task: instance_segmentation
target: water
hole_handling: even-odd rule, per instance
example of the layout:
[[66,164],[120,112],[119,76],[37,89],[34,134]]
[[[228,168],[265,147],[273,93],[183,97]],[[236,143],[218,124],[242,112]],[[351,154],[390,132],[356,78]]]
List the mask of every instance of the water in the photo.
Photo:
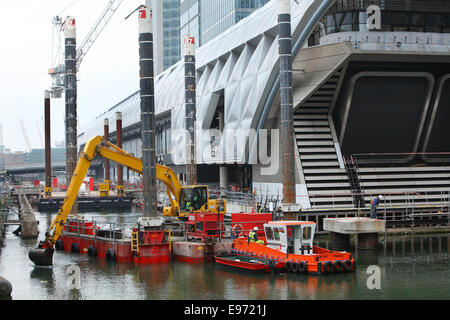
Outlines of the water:
[[[84,255],[69,254],[55,251],[53,267],[36,267],[28,258],[28,250],[37,246],[38,240],[24,240],[12,234],[16,227],[10,226],[7,230],[5,244],[0,252],[0,275],[9,280],[13,286],[12,299],[17,300],[77,299],[92,300],[140,300],[144,299],[161,300],[269,300],[374,299],[450,299],[450,272],[449,261],[450,235],[420,235],[390,236],[385,240],[380,238],[381,248],[374,252],[354,252],[358,262],[357,272],[349,274],[336,274],[324,276],[312,276],[296,274],[256,274],[209,263],[203,264],[191,264],[176,262],[158,265],[140,265],[117,263],[108,263],[104,260],[91,259]],[[129,213],[84,213],[85,218],[103,222],[134,223],[140,214],[135,212]],[[68,267],[74,265],[79,266],[81,273],[81,289],[70,289],[67,285],[71,272],[67,273]],[[378,266],[380,273],[379,289],[369,289],[368,284],[376,284],[367,272],[368,266]],[[42,214],[36,215],[40,222],[40,240],[55,214]],[[316,244],[327,247],[327,240],[319,239]]]

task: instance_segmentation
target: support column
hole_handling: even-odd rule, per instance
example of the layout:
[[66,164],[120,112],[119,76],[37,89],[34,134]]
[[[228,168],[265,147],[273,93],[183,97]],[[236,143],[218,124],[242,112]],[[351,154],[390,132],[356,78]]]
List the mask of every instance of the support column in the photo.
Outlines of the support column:
[[[110,184],[111,179],[110,178],[110,163],[108,159],[104,159],[104,168],[105,172],[104,173],[104,177],[105,183]],[[103,137],[105,141],[109,141],[109,120],[110,119],[106,118],[104,120],[104,137]]]
[[293,137],[294,132],[293,119],[293,102],[292,57],[291,15],[290,12],[290,0],[278,0],[279,4],[279,13],[278,20],[279,36],[280,74],[280,88],[281,110],[281,134],[283,165],[283,201],[287,204],[296,204],[295,179],[295,163]]
[[[77,93],[76,46],[76,31],[75,20],[72,16],[66,19],[64,32],[65,40],[65,85],[66,89],[65,94],[66,120],[66,184],[69,185],[77,163]],[[75,200],[71,213],[76,215],[78,212],[78,200]]]
[[143,185],[144,207],[144,217],[157,217],[157,196],[156,171],[155,127],[156,129],[155,112],[154,88],[153,51],[153,39],[151,10],[148,6],[139,10],[139,45],[140,67],[140,86],[141,108],[142,138]]
[[[117,146],[122,149],[122,113],[120,112],[116,112],[116,134]],[[124,167],[119,164],[117,166],[117,178],[118,176],[117,183],[117,193],[118,195],[122,195],[124,190],[123,183],[123,168]]]
[[[228,167],[225,165],[221,166],[220,165],[219,172],[220,184],[220,188],[227,189],[228,187]],[[223,133],[225,125],[224,116],[224,112],[219,112],[219,130]]]
[[281,112],[280,134],[282,150],[283,194],[283,211],[289,215],[293,213],[291,219],[295,220],[296,211],[298,211],[296,203],[295,161],[294,146],[293,98],[292,61],[292,42],[291,27],[290,0],[278,0],[278,10],[279,8],[278,23],[279,37],[278,42],[279,46],[280,66],[280,90]]
[[51,158],[51,137],[50,114],[50,91],[45,90],[45,95],[44,104],[45,138],[45,193],[45,197],[50,198],[52,195],[52,181]]
[[187,185],[193,185],[197,184],[197,169],[195,153],[196,153],[195,134],[196,108],[196,80],[195,71],[196,73],[195,64],[195,38],[187,35],[184,39],[185,71],[185,107],[186,129],[189,133],[189,139],[187,145],[187,160],[186,169]]

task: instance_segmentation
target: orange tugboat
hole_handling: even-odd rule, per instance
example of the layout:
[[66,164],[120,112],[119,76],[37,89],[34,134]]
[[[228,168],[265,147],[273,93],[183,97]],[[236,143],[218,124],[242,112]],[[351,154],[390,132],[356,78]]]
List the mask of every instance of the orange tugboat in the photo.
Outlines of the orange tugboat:
[[277,222],[270,222],[264,225],[265,238],[261,238],[265,243],[261,244],[255,242],[251,242],[246,238],[241,237],[234,240],[233,256],[216,256],[215,259],[217,263],[244,269],[269,271],[274,270],[285,270],[289,272],[319,274],[346,272],[353,272],[355,269],[355,261],[350,252],[337,251],[333,251],[312,245],[316,223],[308,221],[281,221]]

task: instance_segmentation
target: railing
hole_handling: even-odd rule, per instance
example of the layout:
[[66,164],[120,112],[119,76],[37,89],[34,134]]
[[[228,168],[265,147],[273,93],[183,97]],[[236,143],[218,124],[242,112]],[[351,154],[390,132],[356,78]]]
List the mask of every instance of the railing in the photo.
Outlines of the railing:
[[354,161],[360,164],[387,164],[391,165],[395,164],[399,164],[403,165],[404,163],[413,159],[419,156],[431,162],[446,162],[450,163],[450,152],[405,152],[401,153],[364,153],[352,154],[351,157]]

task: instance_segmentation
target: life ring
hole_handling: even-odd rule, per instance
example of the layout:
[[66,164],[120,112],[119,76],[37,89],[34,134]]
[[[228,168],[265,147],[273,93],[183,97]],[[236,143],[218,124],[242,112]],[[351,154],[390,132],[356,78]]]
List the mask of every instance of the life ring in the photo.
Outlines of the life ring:
[[302,261],[298,263],[298,271],[302,273],[306,272],[307,270],[307,263],[304,261]]
[[343,264],[345,271],[347,271],[348,272],[352,270],[353,266],[353,262],[350,260],[345,260]]
[[342,261],[338,260],[336,261],[335,261],[333,265],[334,265],[334,268],[336,272],[342,272],[344,271],[344,267]]
[[71,252],[74,253],[79,253],[80,251],[80,250],[79,246],[77,242],[73,242],[71,245]]
[[57,250],[63,251],[64,249],[64,241],[63,243],[62,239],[58,239],[55,244],[56,251]]
[[93,246],[89,246],[87,251],[87,255],[91,257],[97,257],[97,249]]
[[331,261],[327,261],[323,264],[323,268],[325,272],[330,273],[333,271],[333,265]]
[[107,260],[115,260],[116,258],[116,254],[113,248],[109,248],[108,250],[107,248],[106,254],[105,256]]
[[238,238],[243,236],[243,226],[240,224],[236,224],[234,225],[233,225],[231,230],[232,236],[232,238]]
[[296,273],[299,272],[299,264],[297,261],[293,263],[292,264],[291,268],[292,272]]

